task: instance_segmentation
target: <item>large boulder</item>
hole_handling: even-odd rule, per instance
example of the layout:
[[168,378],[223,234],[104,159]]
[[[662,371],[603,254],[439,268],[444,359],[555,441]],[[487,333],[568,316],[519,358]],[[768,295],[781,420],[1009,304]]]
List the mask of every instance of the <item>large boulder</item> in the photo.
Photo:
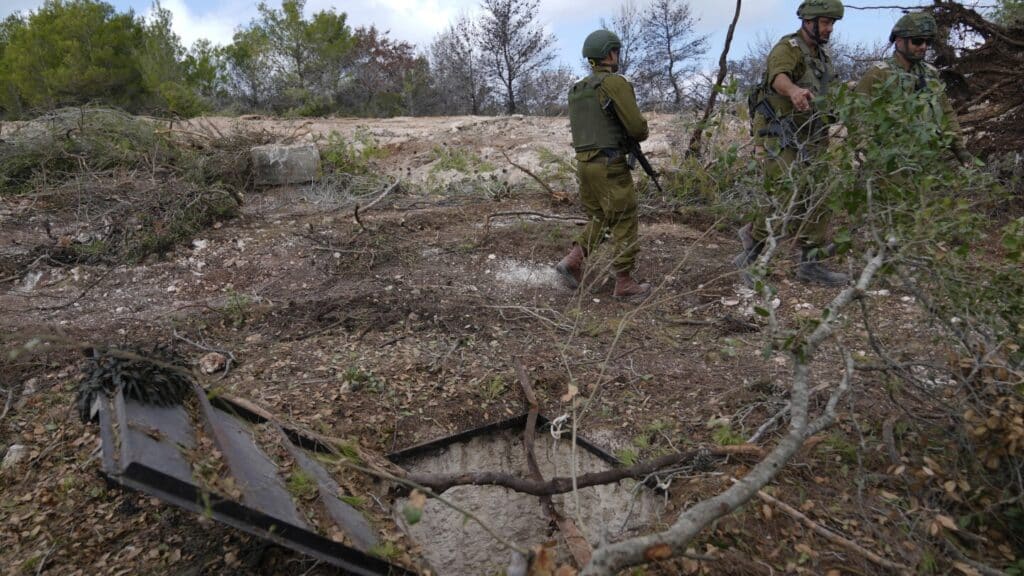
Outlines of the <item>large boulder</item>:
[[297,144],[295,145],[265,145],[252,148],[251,153],[256,181],[256,185],[282,185],[308,183],[317,178],[320,170],[320,156],[317,147],[313,144]]

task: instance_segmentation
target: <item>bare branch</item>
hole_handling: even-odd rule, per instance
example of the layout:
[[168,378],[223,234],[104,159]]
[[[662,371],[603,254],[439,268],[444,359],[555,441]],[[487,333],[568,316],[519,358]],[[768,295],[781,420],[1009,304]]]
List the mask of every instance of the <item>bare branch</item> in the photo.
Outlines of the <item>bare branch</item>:
[[821,344],[831,336],[839,312],[862,295],[885,261],[885,246],[867,262],[856,284],[841,291],[828,306],[822,320],[814,330],[792,349],[793,369],[791,400],[792,417],[789,430],[774,449],[742,479],[721,494],[700,502],[679,516],[673,525],[664,531],[634,538],[597,549],[590,565],[585,568],[583,575],[612,575],[627,567],[648,561],[647,551],[651,548],[669,546],[673,555],[683,554],[691,540],[713,521],[731,512],[748,501],[765,485],[772,480],[807,439],[808,419],[810,364]]
[[[829,541],[866,558],[877,565],[902,575],[915,574],[908,566],[885,559],[856,543],[822,526],[794,508],[762,491],[758,491],[757,496],[765,502],[773,505],[804,524],[815,533]],[[740,482],[734,478],[733,482]]]
[[[438,492],[442,492],[452,487],[462,485],[501,486],[524,493],[539,496],[547,496],[567,493],[573,491],[573,477],[557,477],[544,482],[520,478],[506,473],[481,471],[450,474],[423,474],[411,473],[406,477],[411,481],[430,488]],[[734,456],[743,455],[761,457],[764,453],[760,447],[746,445],[716,447],[709,449],[674,453],[626,468],[621,468],[586,474],[578,476],[576,484],[578,488],[614,483],[626,479],[640,479],[655,471],[670,467],[707,454],[714,456]]]

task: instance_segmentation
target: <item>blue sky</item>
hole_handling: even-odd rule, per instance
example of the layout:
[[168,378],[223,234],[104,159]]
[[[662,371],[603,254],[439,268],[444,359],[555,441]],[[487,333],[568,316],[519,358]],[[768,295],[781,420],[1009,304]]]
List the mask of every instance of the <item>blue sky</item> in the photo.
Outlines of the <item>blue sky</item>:
[[[479,0],[361,0],[357,2],[333,2],[329,0],[306,0],[306,14],[328,9],[346,13],[351,26],[376,24],[379,29],[390,30],[392,37],[412,42],[423,48],[456,17],[463,13],[473,14],[479,11]],[[219,44],[229,43],[234,30],[250,21],[256,14],[256,0],[163,0],[163,5],[174,13],[174,29],[187,46],[201,37]],[[608,19],[618,11],[623,0],[588,0],[584,16],[580,0],[541,0],[540,20],[558,39],[557,47],[562,61],[575,67],[583,37],[599,26],[602,17]],[[735,58],[746,52],[747,47],[763,34],[774,39],[799,27],[795,12],[800,2],[796,0],[749,0],[744,3],[731,54]],[[862,11],[847,9],[845,18],[837,27],[837,32],[844,40],[872,44],[885,40],[892,25],[900,15],[899,10],[880,10]],[[712,48],[707,57],[707,67],[711,68],[717,60],[736,4],[729,0],[689,0],[693,13],[700,18],[699,31],[711,34]],[[0,17],[16,11],[32,10],[42,5],[44,0],[1,0]],[[112,4],[120,10],[132,9],[143,15],[151,11],[151,0],[112,0]],[[851,5],[878,5],[871,0],[858,0]]]

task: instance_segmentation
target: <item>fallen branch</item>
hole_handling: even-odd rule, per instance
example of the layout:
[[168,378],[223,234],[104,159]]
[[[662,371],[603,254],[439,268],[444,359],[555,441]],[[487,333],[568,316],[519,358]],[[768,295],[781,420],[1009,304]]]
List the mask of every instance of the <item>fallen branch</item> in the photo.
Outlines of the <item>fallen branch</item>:
[[[409,474],[408,480],[440,492],[456,486],[466,485],[487,486],[501,486],[523,493],[538,496],[547,496],[567,493],[573,491],[573,477],[557,477],[544,482],[525,479],[499,472],[465,472],[453,474]],[[736,445],[674,453],[656,459],[643,462],[628,468],[620,468],[578,476],[575,483],[578,488],[615,483],[625,479],[641,479],[653,472],[703,456],[745,456],[760,457],[765,454],[760,447],[748,445]]]
[[[394,183],[383,191],[380,195],[364,207],[362,209],[364,213],[373,207],[389,194],[400,187],[400,180],[396,179]],[[357,225],[360,227],[361,231],[366,231],[366,229],[359,217],[360,207],[357,202],[354,209],[354,219]]]
[[509,163],[529,176],[538,183],[552,196],[556,196],[555,192],[551,187],[535,174],[523,166],[513,161],[503,149],[502,154]]
[[[843,289],[827,306],[828,313],[810,334],[793,343],[790,349],[793,366],[790,427],[787,433],[770,452],[757,463],[744,477],[722,493],[699,502],[682,513],[670,527],[662,531],[632,538],[595,549],[591,563],[581,573],[586,576],[617,574],[627,567],[649,562],[654,558],[665,558],[685,554],[689,543],[711,523],[745,504],[773,479],[806,442],[809,425],[809,396],[810,364],[822,344],[833,335],[834,325],[842,310],[862,296],[878,271],[886,261],[887,245],[883,245],[868,260],[855,285]],[[827,412],[814,423],[815,428],[828,425],[833,418]],[[770,235],[761,262],[774,250],[774,236]],[[771,309],[769,320],[774,323]]]
[[[524,432],[524,447],[530,475],[535,481],[543,482],[544,478],[538,466],[534,450],[536,428],[539,411],[539,405],[525,368],[518,358],[515,362],[516,372],[529,405],[529,411],[526,426]],[[541,503],[547,514],[556,524],[566,541],[567,546],[578,566],[582,567],[588,564],[591,558],[592,550],[588,541],[579,531],[574,521],[557,510],[550,496],[540,496]]]
[[[822,526],[794,508],[783,502],[771,496],[762,490],[758,490],[757,496],[766,503],[773,505],[804,524],[815,533],[829,541],[866,558],[875,564],[897,573],[908,575],[915,573],[908,566],[885,559],[856,543]],[[733,478],[733,482],[740,482]]]
[[[77,297],[63,304],[58,305],[32,308],[29,310],[40,311],[52,311],[65,309],[74,305],[80,301],[91,291],[108,277],[116,268],[110,268],[102,274],[93,282],[82,290]],[[28,311],[26,310],[21,310],[21,312]]]
[[203,351],[215,353],[223,355],[226,360],[224,370],[218,379],[224,379],[229,373],[231,369],[232,363],[238,364],[237,357],[229,350],[210,347],[188,339],[178,334],[177,330],[173,328],[172,333],[175,338],[184,342]]

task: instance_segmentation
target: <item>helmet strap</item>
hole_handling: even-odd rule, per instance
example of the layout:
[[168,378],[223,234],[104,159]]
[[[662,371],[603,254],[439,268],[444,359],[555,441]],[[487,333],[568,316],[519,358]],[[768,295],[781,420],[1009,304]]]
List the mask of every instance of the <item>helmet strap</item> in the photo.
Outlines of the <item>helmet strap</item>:
[[[895,51],[910,63],[913,64],[922,60],[923,58],[915,55],[910,51],[905,49],[908,38],[904,37],[897,37],[894,43],[894,47]],[[904,48],[900,48],[900,40],[903,40],[903,44]]]
[[815,18],[809,20],[805,20],[804,23],[808,21],[814,22],[811,27],[807,34],[815,44],[819,46],[822,45],[827,44],[827,40],[823,41],[820,34],[820,29],[819,20],[816,16]]

